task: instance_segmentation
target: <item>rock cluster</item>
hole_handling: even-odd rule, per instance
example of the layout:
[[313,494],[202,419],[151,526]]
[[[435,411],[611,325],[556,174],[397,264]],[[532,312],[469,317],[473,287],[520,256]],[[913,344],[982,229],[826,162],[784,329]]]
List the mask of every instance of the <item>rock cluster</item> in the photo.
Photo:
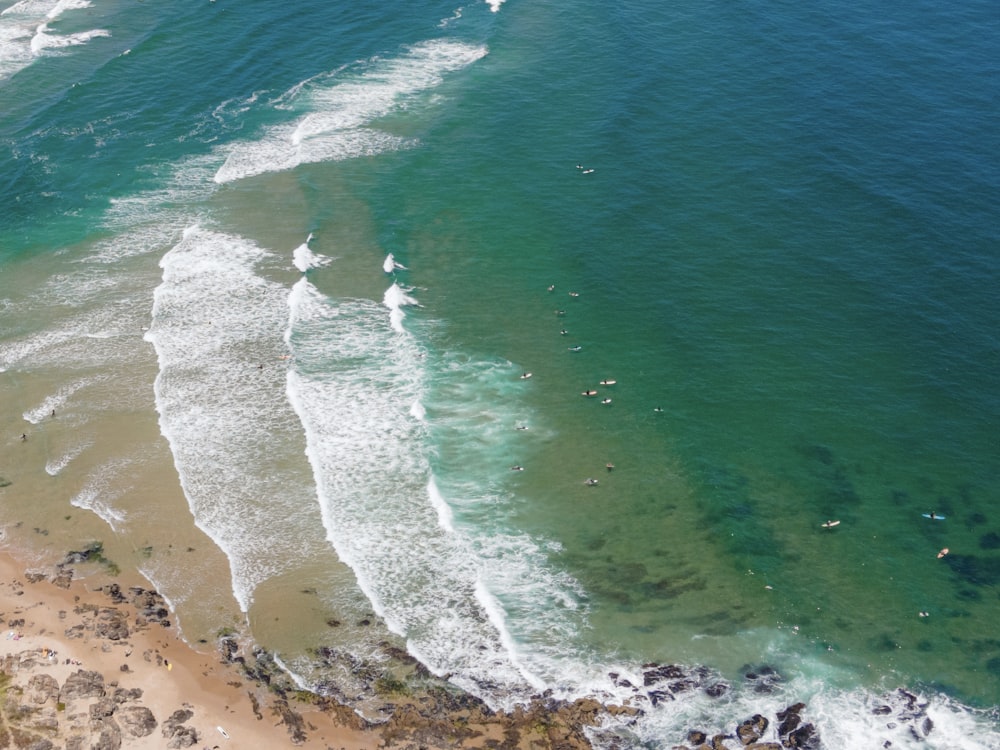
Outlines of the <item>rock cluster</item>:
[[[125,689],[115,681],[106,682],[105,677],[98,672],[80,669],[69,674],[61,686],[52,675],[36,672],[51,658],[42,650],[31,650],[5,656],[0,664],[7,683],[0,711],[0,747],[54,748],[53,738],[68,750],[119,750],[125,741],[150,735],[158,725],[152,711],[141,703],[142,691],[138,689]],[[170,748],[188,747],[195,742],[184,744],[168,744]],[[23,674],[31,674],[26,681],[18,678]]]
[[711,736],[700,730],[691,730],[686,739],[689,744],[673,746],[673,750],[733,750],[738,747],[744,750],[820,750],[821,746],[819,736],[813,724],[802,722],[801,711],[806,708],[804,703],[797,703],[776,713],[777,726],[770,740],[764,739],[768,731],[774,724],[762,715],[756,714],[735,727],[732,733],[717,733]]

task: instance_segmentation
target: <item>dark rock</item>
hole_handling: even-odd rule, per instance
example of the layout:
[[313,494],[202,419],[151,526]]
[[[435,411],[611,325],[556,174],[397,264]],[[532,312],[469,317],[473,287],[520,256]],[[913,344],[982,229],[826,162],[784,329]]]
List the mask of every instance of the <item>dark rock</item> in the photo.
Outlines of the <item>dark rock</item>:
[[716,698],[723,696],[728,692],[730,686],[725,682],[720,681],[706,687],[704,691],[709,697]]
[[126,615],[114,608],[103,608],[98,613],[95,625],[95,635],[102,638],[115,641],[128,639],[129,633]]
[[776,713],[777,719],[781,722],[778,728],[778,733],[779,737],[784,737],[797,728],[801,723],[800,711],[805,708],[805,704],[800,702],[788,707],[784,710]]
[[759,714],[755,714],[754,716],[740,724],[736,730],[736,735],[742,745],[747,745],[754,743],[762,737],[769,724],[768,720]]
[[789,734],[784,744],[789,748],[796,748],[799,750],[821,750],[821,745],[819,736],[813,724],[807,723],[798,728]]
[[892,708],[887,705],[880,705],[873,709],[873,714],[878,715],[887,715],[892,712]]
[[297,745],[306,741],[307,737],[305,730],[305,722],[300,714],[291,709],[286,700],[279,700],[274,702],[273,711],[280,717],[281,721],[286,727],[293,743]]
[[643,684],[647,687],[664,680],[671,679],[675,680],[687,677],[687,675],[683,669],[674,665],[665,665],[661,666],[649,665],[644,665],[647,667],[653,666],[654,668],[643,671]]
[[745,678],[750,684],[751,689],[756,693],[761,694],[769,694],[773,693],[777,685],[783,682],[784,678],[773,668],[768,666],[764,666],[754,670],[750,670],[745,673]]
[[196,730],[190,727],[183,726],[177,728],[171,737],[167,745],[168,750],[174,750],[191,747],[199,743],[199,736]]
[[232,663],[236,654],[238,653],[239,647],[235,639],[227,636],[220,639],[219,644],[219,649],[223,663]]
[[41,704],[51,701],[57,701],[59,694],[59,688],[58,681],[52,676],[45,674],[34,675],[30,678],[25,696],[26,701],[30,703]]
[[164,721],[161,730],[162,735],[169,740],[167,746],[171,750],[190,747],[196,744],[199,739],[197,731],[193,728],[183,725],[194,715],[192,711],[185,709],[178,709],[168,719]]
[[921,727],[924,735],[925,736],[929,735],[932,730],[933,730],[934,724],[930,717],[926,717],[923,722]]
[[131,737],[142,737],[147,736],[153,732],[157,726],[155,718],[150,709],[144,706],[131,705],[123,707],[119,710],[118,716],[126,731]]
[[654,690],[648,693],[652,705],[655,706],[662,702],[676,700],[670,691]]
[[73,700],[84,698],[102,697],[105,689],[103,675],[95,671],[78,670],[68,676],[61,690],[60,697],[61,702],[67,703]]
[[99,735],[96,741],[91,746],[91,750],[120,750],[122,744],[120,727],[110,717],[101,721],[99,725]]
[[118,604],[126,602],[128,600],[121,591],[120,585],[116,583],[112,583],[103,587],[102,590],[110,597],[113,602]]
[[89,706],[89,713],[92,720],[98,720],[113,716],[118,706],[112,698],[105,697]]
[[72,568],[60,566],[57,569],[56,575],[50,581],[58,587],[68,589],[72,583],[74,575],[74,571]]
[[782,746],[778,743],[771,742],[755,743],[745,746],[744,750],[783,750]]
[[726,739],[731,739],[731,735],[719,734],[713,736],[711,742],[711,750],[730,750],[724,742]]
[[699,745],[704,744],[707,740],[707,736],[704,732],[693,730],[688,733],[687,740],[690,744]]

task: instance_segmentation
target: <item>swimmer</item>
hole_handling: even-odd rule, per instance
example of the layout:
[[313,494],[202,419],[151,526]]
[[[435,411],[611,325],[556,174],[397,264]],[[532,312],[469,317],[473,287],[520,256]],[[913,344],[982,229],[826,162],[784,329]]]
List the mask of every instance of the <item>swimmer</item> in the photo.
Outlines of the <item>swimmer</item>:
[[582,350],[582,346],[576,345],[578,346],[574,346],[567,348],[572,352],[578,352]]
[[528,428],[527,426],[523,425],[520,425],[516,426],[517,431],[518,430],[527,430]]
[[579,297],[579,293],[577,292],[569,292],[569,296],[574,297]]
[[660,407],[655,407],[654,410],[654,412],[659,413],[663,412],[663,409]]
[[929,612],[925,611],[922,611],[918,613],[921,618],[924,618],[929,616]]
[[564,336],[568,334],[568,330],[564,329],[560,330],[560,335],[562,335]]
[[949,554],[949,548],[942,548],[937,554],[937,558],[940,559],[944,557],[948,554]]
[[547,289],[550,292],[554,291],[555,287],[555,285],[549,285]]
[[513,471],[524,471],[523,467],[519,465],[516,465],[511,467],[512,472]]
[[601,403],[607,405],[612,403],[612,399],[610,398],[606,398],[602,400]]
[[589,486],[595,486],[599,484],[598,480],[594,478],[589,478],[585,480],[585,484]]
[[606,468],[608,472],[613,471],[615,467],[613,463],[609,462],[607,463],[606,464]]
[[564,315],[565,314],[565,310],[558,309],[554,311],[555,315],[560,316]]

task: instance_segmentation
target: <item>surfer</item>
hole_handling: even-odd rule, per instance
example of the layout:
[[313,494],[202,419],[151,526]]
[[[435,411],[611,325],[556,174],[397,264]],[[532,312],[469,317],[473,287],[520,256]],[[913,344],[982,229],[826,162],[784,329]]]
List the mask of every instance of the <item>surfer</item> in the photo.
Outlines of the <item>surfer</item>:
[[928,514],[928,516],[927,517],[933,520],[937,520],[937,516],[936,512],[932,511]]
[[568,334],[568,330],[564,329],[560,330],[560,335],[562,335],[564,336]]
[[547,289],[550,292],[554,291],[555,287],[555,285],[549,285]]
[[598,480],[594,478],[589,478],[585,480],[585,484],[589,486],[595,486],[599,484]]
[[21,441],[23,442],[27,441],[27,437],[26,433],[22,433],[20,437]]
[[582,392],[582,394],[581,395],[589,397],[596,396],[598,392],[595,390],[589,390]]
[[612,403],[612,399],[610,398],[606,398],[601,401],[602,404],[607,405]]
[[606,464],[606,468],[608,472],[612,471],[615,467],[613,463],[609,462],[607,463]]
[[582,350],[582,346],[576,345],[578,346],[575,346],[569,347],[569,351],[574,352],[578,352]]
[[519,465],[516,465],[511,467],[512,472],[513,471],[523,471],[523,467]]
[[944,557],[948,554],[949,554],[949,548],[942,548],[937,554],[937,558],[940,559]]
[[520,377],[520,379],[528,379],[532,377],[532,373],[530,372],[524,372]]

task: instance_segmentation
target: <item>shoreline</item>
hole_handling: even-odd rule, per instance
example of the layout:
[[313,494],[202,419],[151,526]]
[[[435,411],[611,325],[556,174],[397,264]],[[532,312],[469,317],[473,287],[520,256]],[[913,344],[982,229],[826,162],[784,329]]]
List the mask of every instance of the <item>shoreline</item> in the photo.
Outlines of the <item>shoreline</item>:
[[[414,685],[390,684],[382,697],[386,721],[373,724],[337,701],[298,689],[265,651],[222,635],[212,651],[202,653],[181,638],[165,601],[154,591],[135,586],[124,589],[102,569],[77,578],[71,565],[93,566],[84,553],[70,553],[62,564],[26,567],[9,549],[0,550],[0,673],[0,748],[13,737],[18,747],[47,739],[52,747],[151,750],[155,748],[197,747],[214,750],[295,747],[329,750],[404,749],[419,747],[425,750],[508,748],[512,750],[551,748],[590,750],[584,727],[595,725],[608,710],[625,717],[637,715],[637,709],[606,707],[592,699],[557,705],[542,700],[504,715],[492,711],[482,702],[419,670]],[[414,668],[416,662],[400,653],[399,663]]]
[[[348,705],[298,688],[265,650],[221,634],[211,650],[202,652],[182,639],[164,599],[157,592],[136,586],[125,589],[102,569],[77,578],[70,564],[94,565],[89,553],[71,552],[61,564],[25,568],[9,550],[0,550],[0,747],[61,748],[68,750],[145,750],[194,747],[206,750],[256,750],[262,747],[334,750],[593,750],[590,735],[603,734],[601,746],[624,748],[635,746],[631,729],[647,708],[696,691],[718,700],[736,688],[704,667],[643,664],[641,688],[616,674],[609,675],[621,685],[633,688],[634,696],[622,705],[608,705],[589,697],[567,702],[540,695],[506,713],[494,712],[481,701],[432,676],[403,651],[393,656],[405,678],[373,677],[369,683],[385,721],[368,721]],[[785,750],[820,750],[823,746],[806,704],[799,701],[767,715],[755,714],[740,723],[658,739],[676,750]],[[900,727],[922,742],[936,726],[927,713],[928,702],[900,687],[871,710],[873,719],[890,729]],[[784,678],[768,666],[745,674],[742,688],[763,696],[771,694]]]

